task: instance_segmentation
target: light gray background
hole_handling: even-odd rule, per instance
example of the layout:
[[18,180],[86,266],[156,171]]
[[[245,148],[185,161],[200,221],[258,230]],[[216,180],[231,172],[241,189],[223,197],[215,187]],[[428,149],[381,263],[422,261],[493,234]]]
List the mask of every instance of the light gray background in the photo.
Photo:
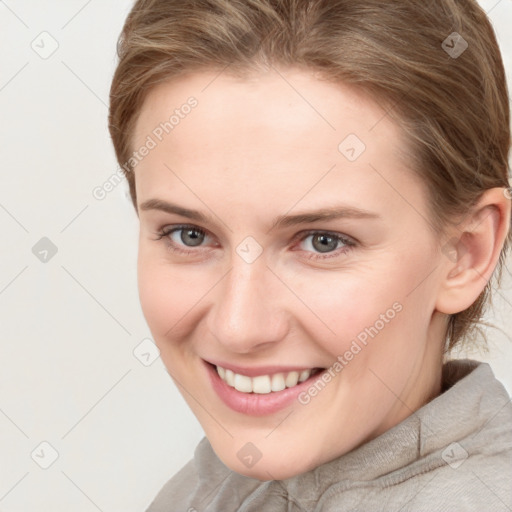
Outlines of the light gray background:
[[[133,354],[134,349],[150,334],[139,307],[136,279],[137,219],[122,183],[100,201],[91,192],[110,178],[117,168],[107,129],[108,90],[115,65],[116,40],[132,2],[127,0],[10,0],[0,3],[0,165],[0,225],[2,240],[0,265],[0,511],[136,512],[144,510],[164,482],[188,461],[203,432],[158,359],[146,367]],[[491,353],[471,355],[490,362],[497,375],[512,393],[512,342],[505,333],[511,333],[512,280],[508,279],[496,300],[496,311],[491,320],[505,332],[491,330]],[[512,0],[481,1],[495,24],[509,75],[512,68]],[[49,238],[59,251],[52,257],[51,250],[43,263],[32,251],[43,236]]]

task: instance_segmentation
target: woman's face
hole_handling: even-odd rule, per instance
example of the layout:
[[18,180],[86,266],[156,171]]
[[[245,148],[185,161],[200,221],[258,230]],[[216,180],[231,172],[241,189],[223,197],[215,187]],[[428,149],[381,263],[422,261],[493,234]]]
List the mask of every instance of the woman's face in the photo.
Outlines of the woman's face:
[[381,107],[348,87],[320,80],[316,75],[296,69],[280,69],[243,79],[211,72],[193,74],[158,86],[147,97],[136,125],[132,148],[138,152],[135,172],[140,228],[138,275],[142,309],[166,367],[201,424],[216,453],[225,464],[237,472],[263,480],[289,478],[335,458],[391,428],[439,392],[442,342],[447,317],[436,311],[436,302],[446,258],[428,220],[427,197],[423,186],[400,159],[404,139]]

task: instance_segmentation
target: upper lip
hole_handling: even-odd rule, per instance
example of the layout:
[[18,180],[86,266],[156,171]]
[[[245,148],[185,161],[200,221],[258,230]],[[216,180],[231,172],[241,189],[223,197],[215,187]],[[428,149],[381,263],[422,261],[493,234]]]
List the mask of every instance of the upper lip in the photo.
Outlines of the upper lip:
[[228,369],[237,374],[253,377],[264,375],[272,375],[278,373],[286,373],[294,371],[300,372],[304,370],[311,370],[319,367],[309,366],[289,366],[273,365],[253,367],[245,367],[220,361],[205,360],[206,362],[215,366],[219,366],[225,369]]

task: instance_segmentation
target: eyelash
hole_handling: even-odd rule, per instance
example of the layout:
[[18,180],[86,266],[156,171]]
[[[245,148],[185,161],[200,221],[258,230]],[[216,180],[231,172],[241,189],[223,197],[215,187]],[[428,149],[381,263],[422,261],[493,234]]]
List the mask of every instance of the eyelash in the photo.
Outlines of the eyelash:
[[[309,259],[324,260],[345,254],[358,244],[354,239],[348,237],[334,232],[319,230],[309,230],[298,234],[293,238],[293,242],[302,242],[312,235],[325,235],[333,238],[345,246],[323,254],[309,251],[304,251],[308,254],[305,258]],[[157,232],[157,236],[154,240],[159,241],[165,238],[166,248],[170,251],[185,255],[196,253],[195,249],[184,249],[178,246],[167,237],[173,233],[182,230],[191,229],[206,236],[210,236],[207,231],[194,225],[185,224],[183,225],[174,225],[171,227],[163,227]]]

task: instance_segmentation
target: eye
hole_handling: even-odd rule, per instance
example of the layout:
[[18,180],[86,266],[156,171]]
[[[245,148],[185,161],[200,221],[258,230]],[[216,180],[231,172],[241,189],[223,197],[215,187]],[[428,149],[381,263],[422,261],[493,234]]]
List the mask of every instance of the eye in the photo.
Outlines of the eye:
[[169,238],[176,243],[180,243],[180,242],[189,247],[195,247],[202,244],[206,237],[205,232],[199,229],[191,227],[181,228],[175,229],[169,234]]
[[[356,241],[342,234],[320,231],[312,231],[297,235],[298,243],[298,249],[305,252],[307,258],[314,259],[322,259],[339,256],[349,251],[353,246],[358,245]],[[168,249],[174,252],[190,255],[194,254],[198,255],[197,250],[202,248],[206,249],[208,245],[212,245],[213,238],[205,230],[193,225],[174,225],[163,227],[158,231],[156,240],[165,240]],[[213,246],[218,246],[218,243],[213,242]]]
[[331,235],[323,233],[319,233],[307,236],[305,242],[307,239],[308,250],[311,250],[310,247],[317,251],[321,253],[330,252],[337,249],[340,241],[339,239]]
[[211,242],[209,234],[204,230],[192,225],[175,225],[173,226],[167,226],[163,227],[158,231],[156,240],[160,240],[164,239],[168,249],[176,252],[186,254],[194,252],[194,248],[200,248],[205,245],[205,242]]
[[340,234],[315,231],[317,232],[310,232],[302,236],[299,245],[300,249],[311,254],[307,257],[317,258],[337,256],[346,252],[352,247],[356,245],[355,241]]

